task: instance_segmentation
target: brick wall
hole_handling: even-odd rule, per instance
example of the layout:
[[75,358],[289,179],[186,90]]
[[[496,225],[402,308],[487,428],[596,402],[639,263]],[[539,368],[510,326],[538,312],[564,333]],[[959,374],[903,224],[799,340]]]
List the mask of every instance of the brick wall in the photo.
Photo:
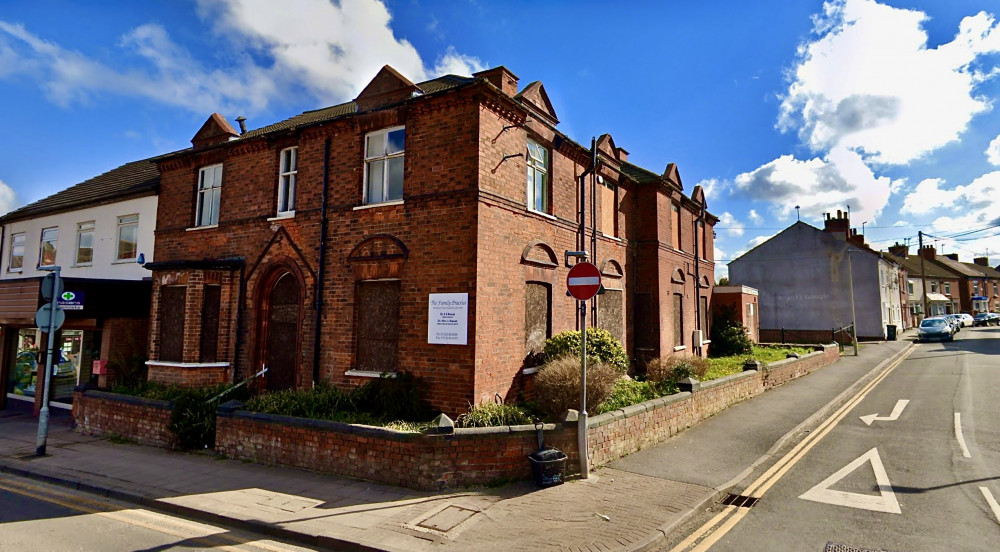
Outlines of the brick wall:
[[142,444],[167,448],[174,448],[178,442],[175,434],[168,429],[171,413],[171,403],[167,401],[145,399],[91,390],[74,392],[73,415],[77,431],[89,435],[109,437],[119,437],[132,440]]
[[[534,426],[458,429],[453,434],[439,435],[407,433],[382,428],[268,415],[221,408],[217,421],[215,450],[231,458],[276,465],[291,466],[425,490],[477,485],[508,479],[524,479],[531,475],[526,456],[538,448]],[[836,345],[827,345],[806,356],[772,363],[763,372],[749,371],[706,383],[694,393],[679,393],[590,418],[588,426],[591,464],[599,466],[660,442],[742,401],[836,361],[840,355]],[[575,425],[546,424],[544,442],[567,453],[567,473],[578,473],[578,451]]]
[[[468,429],[456,429],[453,435],[425,435],[371,427],[237,411],[230,413],[221,410],[217,419],[215,451],[232,459],[249,460],[270,465],[291,466],[418,489],[434,490],[484,484],[509,479],[523,479],[530,476],[530,469],[526,456],[537,450],[536,432],[533,426]],[[575,439],[575,429],[548,424],[545,433],[546,443],[568,451]]]

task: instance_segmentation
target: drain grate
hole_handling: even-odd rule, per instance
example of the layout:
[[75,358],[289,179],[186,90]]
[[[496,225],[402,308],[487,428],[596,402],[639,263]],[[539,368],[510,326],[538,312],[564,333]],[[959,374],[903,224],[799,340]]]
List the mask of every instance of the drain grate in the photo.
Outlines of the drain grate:
[[737,507],[748,508],[752,508],[760,499],[743,495],[739,495],[729,494],[721,503],[725,505],[733,505]]
[[828,542],[824,548],[824,552],[891,552],[885,549],[877,549],[861,548],[843,544]]

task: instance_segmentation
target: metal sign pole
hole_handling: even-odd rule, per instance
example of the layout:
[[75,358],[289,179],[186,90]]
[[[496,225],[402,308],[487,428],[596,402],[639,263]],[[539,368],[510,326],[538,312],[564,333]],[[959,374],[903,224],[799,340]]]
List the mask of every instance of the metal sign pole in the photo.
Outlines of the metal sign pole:
[[581,369],[581,408],[578,419],[578,445],[580,461],[580,472],[583,479],[589,478],[589,455],[587,419],[588,419],[586,400],[587,380],[586,376],[587,374],[587,301],[580,301],[580,308],[582,316],[581,348],[582,352]]
[[46,445],[49,420],[49,403],[52,374],[54,346],[54,335],[56,328],[56,315],[59,285],[60,267],[56,266],[53,270],[55,277],[53,281],[53,295],[49,304],[50,313],[47,334],[47,348],[43,387],[43,400],[39,418],[38,434],[36,441],[36,456],[44,456],[46,452]]

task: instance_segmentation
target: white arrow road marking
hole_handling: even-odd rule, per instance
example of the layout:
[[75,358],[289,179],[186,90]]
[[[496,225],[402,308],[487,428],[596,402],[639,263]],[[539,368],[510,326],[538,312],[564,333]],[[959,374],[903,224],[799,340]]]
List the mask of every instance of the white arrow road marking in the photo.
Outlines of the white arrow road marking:
[[954,431],[961,450],[965,458],[971,458],[971,455],[967,447],[961,427],[961,414],[958,412],[954,412]]
[[[812,501],[880,512],[901,514],[900,507],[893,491],[886,472],[876,448],[873,448],[803,494],[798,498]],[[843,491],[837,491],[829,488],[867,462],[871,465],[880,494],[876,496]]]
[[892,411],[888,417],[881,417],[877,414],[862,416],[860,418],[866,425],[870,426],[873,421],[896,421],[899,417],[910,400],[898,400]]
[[989,505],[994,515],[1000,523],[1000,506],[992,495],[988,488],[980,486],[979,488],[984,497]]

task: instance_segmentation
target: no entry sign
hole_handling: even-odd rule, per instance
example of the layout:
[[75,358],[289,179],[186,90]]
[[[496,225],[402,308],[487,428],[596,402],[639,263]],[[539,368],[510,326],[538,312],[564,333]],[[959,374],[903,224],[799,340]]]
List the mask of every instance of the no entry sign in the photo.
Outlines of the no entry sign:
[[579,300],[584,301],[591,299],[597,294],[601,286],[601,277],[600,272],[594,264],[587,262],[580,262],[571,268],[567,277],[567,286],[568,290],[573,297]]

